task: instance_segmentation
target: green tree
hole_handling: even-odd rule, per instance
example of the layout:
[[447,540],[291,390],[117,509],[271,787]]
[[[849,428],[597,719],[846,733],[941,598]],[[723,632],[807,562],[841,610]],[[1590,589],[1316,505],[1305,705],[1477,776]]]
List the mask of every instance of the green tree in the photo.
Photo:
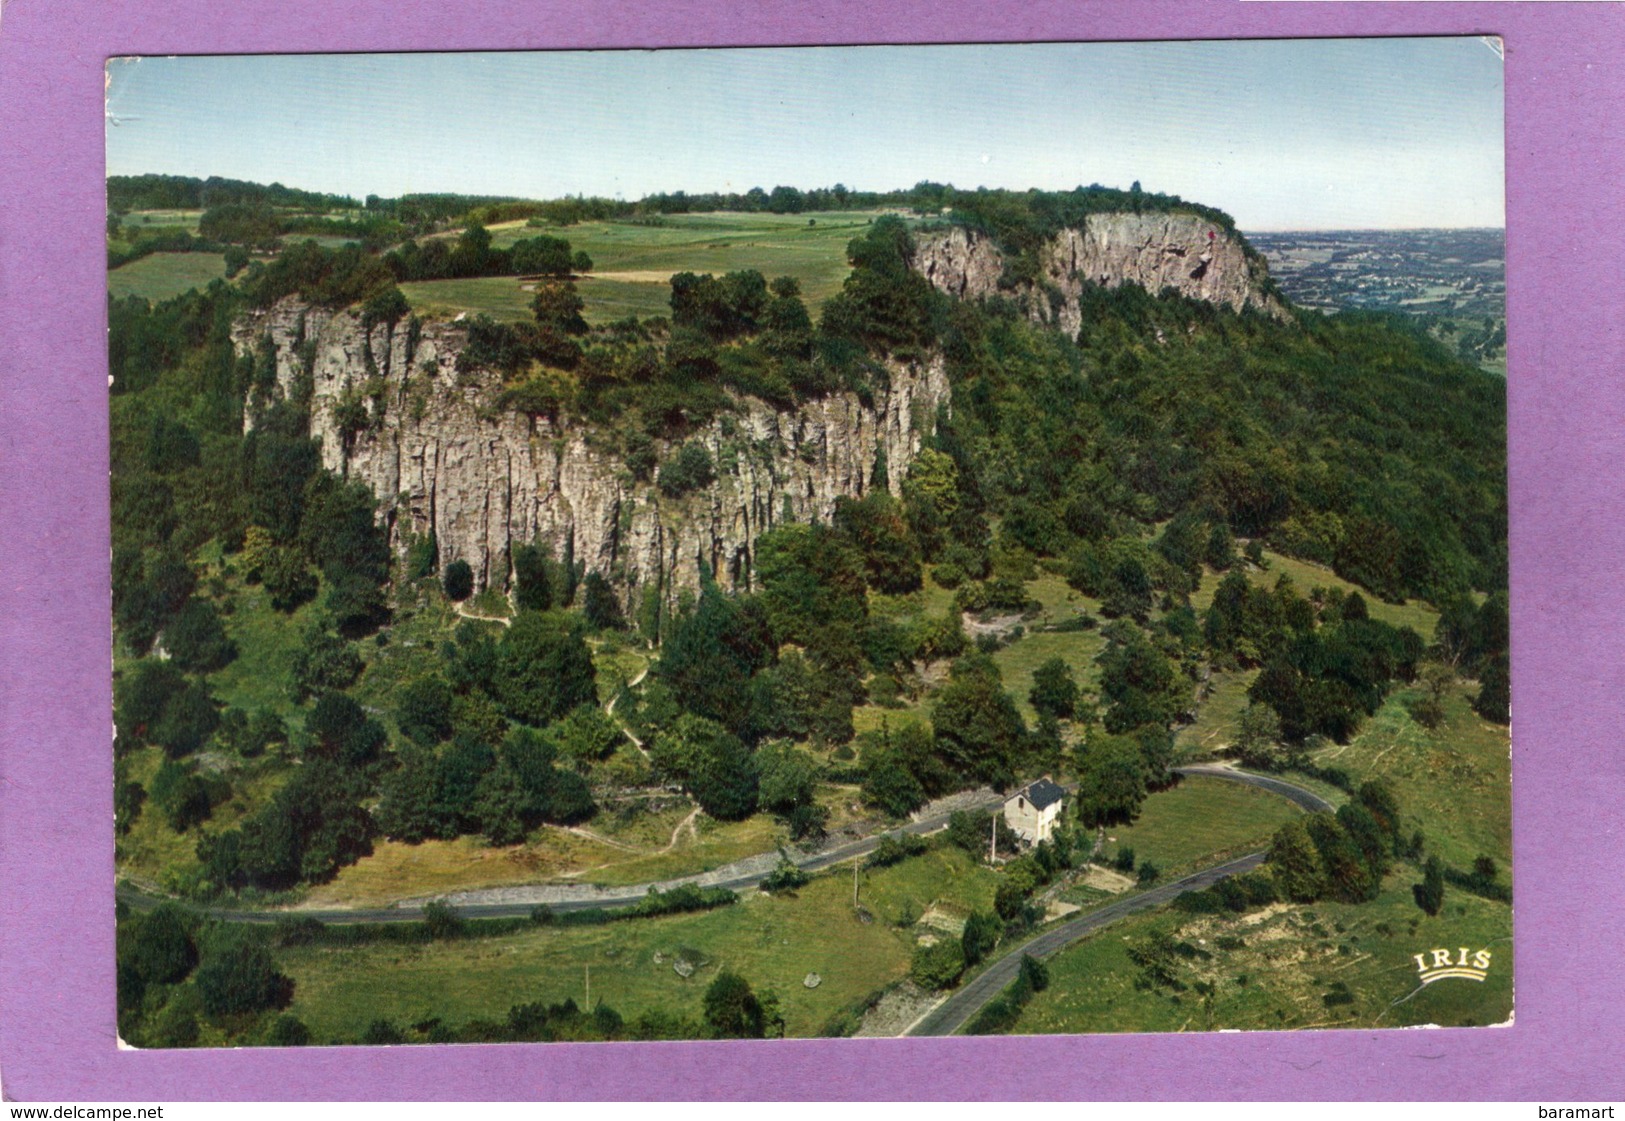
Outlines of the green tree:
[[397,767],[382,779],[380,800],[375,816],[382,831],[391,838],[415,844],[440,834],[438,809],[438,778],[437,761],[432,751],[416,746],[406,746],[399,754]]
[[1003,688],[997,665],[985,655],[968,655],[955,662],[948,681],[939,692],[932,716],[938,753],[951,768],[962,775],[1000,786],[1008,785],[1014,778],[1017,756],[1027,736],[1015,704]]
[[458,558],[447,565],[443,578],[443,589],[448,599],[457,602],[467,599],[473,592],[473,572],[467,561]]
[[619,601],[608,582],[597,571],[587,573],[584,585],[583,597],[583,615],[589,626],[598,631],[609,630],[625,630],[626,622]]
[[556,332],[563,335],[585,335],[589,327],[581,314],[585,305],[572,281],[546,281],[539,283],[531,306],[536,322],[542,329]]
[[1279,829],[1272,839],[1267,858],[1279,894],[1284,899],[1296,902],[1309,902],[1320,898],[1326,891],[1326,879],[1320,856],[1303,819],[1289,821]]
[[257,933],[231,926],[223,926],[216,931],[197,968],[195,981],[205,1010],[210,1016],[223,1016],[286,1007],[292,996],[293,982],[278,971],[266,946]]
[[953,458],[939,451],[928,448],[919,452],[910,464],[902,486],[905,515],[926,559],[936,559],[947,541],[949,531],[960,509],[959,480],[958,467]]
[[775,646],[766,615],[759,599],[727,597],[712,581],[705,581],[696,609],[667,633],[654,674],[689,711],[716,721],[730,730],[753,738],[759,729],[754,714],[752,676],[772,663]]
[[1129,736],[1091,735],[1083,748],[1078,764],[1079,782],[1077,800],[1081,822],[1088,827],[1127,823],[1137,814],[1146,794],[1145,768],[1142,751],[1136,740]]
[[788,816],[798,807],[812,803],[817,783],[817,765],[809,754],[783,741],[764,745],[755,755],[760,777],[760,803],[763,808],[782,816]]
[[622,740],[620,727],[595,704],[582,704],[547,729],[547,737],[557,748],[558,755],[568,762],[581,766],[608,757]]
[[368,716],[359,703],[343,693],[327,692],[319,697],[306,718],[306,730],[315,740],[312,751],[316,754],[338,761],[349,767],[362,766],[375,760],[387,741],[383,727]]
[[165,627],[163,637],[164,646],[174,664],[182,670],[195,673],[208,673],[224,667],[237,656],[237,647],[227,636],[217,611],[209,601],[194,598],[189,600],[170,624]]
[[917,946],[913,954],[910,969],[910,978],[923,989],[939,990],[951,987],[958,981],[966,966],[965,954],[960,943],[949,939],[944,939],[927,946]]
[[596,702],[595,673],[590,653],[580,633],[568,618],[556,613],[519,612],[500,640],[492,680],[496,699],[510,719],[542,727],[580,705]]
[[1234,747],[1237,758],[1243,765],[1269,770],[1279,766],[1282,756],[1280,740],[1282,735],[1280,717],[1266,704],[1250,703],[1241,715]]
[[966,967],[973,967],[985,958],[996,946],[1002,930],[1002,925],[996,915],[974,910],[967,920],[961,938],[961,948]]
[[708,987],[703,1000],[705,1022],[713,1038],[730,1039],[751,1039],[764,1037],[765,1017],[763,1006],[744,977],[723,969]]
[[867,617],[866,579],[861,556],[842,534],[820,525],[791,524],[779,526],[758,538],[756,556],[757,576],[762,589],[761,599],[777,640],[807,645],[819,629],[833,625],[851,630]]
[[1079,697],[1079,690],[1071,669],[1063,658],[1057,656],[1044,662],[1034,671],[1032,688],[1029,693],[1029,700],[1035,711],[1061,719],[1070,719],[1074,716]]
[[453,732],[452,718],[452,691],[445,679],[438,676],[428,676],[413,680],[400,689],[396,703],[396,721],[401,733],[418,744],[431,745],[449,738]]
[[1413,896],[1418,906],[1430,916],[1436,916],[1442,908],[1445,891],[1442,864],[1436,856],[1430,856],[1424,867],[1424,874],[1422,882],[1412,886]]
[[861,556],[869,586],[884,594],[905,594],[919,589],[921,585],[920,553],[904,515],[902,505],[883,489],[874,489],[859,500],[841,497],[836,500],[833,518],[834,528],[851,541]]
[[865,746],[861,757],[862,779],[861,787],[864,800],[894,818],[904,818],[925,802],[927,795],[920,782],[911,771],[900,753],[887,744],[877,743]]
[[264,1039],[266,1045],[276,1047],[305,1046],[311,1043],[311,1036],[308,1028],[301,1020],[289,1014],[282,1014],[275,1019],[267,1030]]
[[185,979],[197,963],[198,954],[186,913],[174,904],[164,903],[146,915],[122,925],[119,930],[118,956],[121,965],[128,964],[145,984],[175,984]]

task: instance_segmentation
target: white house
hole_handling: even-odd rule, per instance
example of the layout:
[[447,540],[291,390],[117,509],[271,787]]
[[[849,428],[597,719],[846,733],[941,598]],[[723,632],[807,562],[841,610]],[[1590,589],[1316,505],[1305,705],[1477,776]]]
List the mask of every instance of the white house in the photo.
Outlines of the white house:
[[1045,776],[1016,791],[1004,804],[1004,818],[1011,830],[1032,845],[1049,839],[1064,807],[1065,791]]

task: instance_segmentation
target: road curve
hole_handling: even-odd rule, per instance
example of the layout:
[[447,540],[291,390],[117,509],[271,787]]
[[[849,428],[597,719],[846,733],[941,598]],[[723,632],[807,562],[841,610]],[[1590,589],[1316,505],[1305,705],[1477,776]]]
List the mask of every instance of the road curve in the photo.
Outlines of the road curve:
[[1176,768],[1174,772],[1184,775],[1212,777],[1253,786],[1284,797],[1311,813],[1332,811],[1335,807],[1328,801],[1312,791],[1277,778],[1216,764],[1195,764]]
[[[414,921],[420,915],[421,905],[400,904],[391,907],[364,909],[352,908],[252,910],[200,906],[197,910],[219,921],[270,924],[286,918],[308,918],[331,923],[376,923]],[[944,812],[888,831],[807,854],[786,850],[793,862],[808,872],[820,871],[873,852],[884,836],[931,834],[947,826],[950,814]],[[628,907],[643,899],[651,888],[663,890],[701,879],[699,875],[610,889],[598,889],[582,884],[580,898],[547,902],[548,909],[557,912]],[[1278,779],[1214,765],[1195,765],[1177,769],[1179,773],[1205,776],[1245,783],[1283,796],[1311,812],[1331,809],[1330,804],[1311,792]],[[536,902],[459,903],[458,914],[471,918],[523,917],[531,914]],[[772,872],[771,868],[743,871],[737,875],[708,881],[706,885],[740,891],[756,888]],[[122,884],[116,896],[137,910],[148,910],[164,901]],[[1003,800],[995,794],[976,803],[974,808],[992,808]]]
[[957,1031],[1016,979],[1024,954],[1039,958],[1049,957],[1091,933],[1131,915],[1163,905],[1186,892],[1205,888],[1223,879],[1256,869],[1265,860],[1264,852],[1255,852],[1120,900],[1063,923],[1014,948],[904,1032],[908,1036],[948,1036]]
[[[1014,948],[902,1033],[909,1036],[946,1036],[960,1030],[972,1017],[1016,979],[1022,956],[1049,957],[1094,932],[1131,915],[1168,903],[1187,891],[1200,890],[1229,877],[1250,871],[1263,864],[1265,853],[1255,852],[1123,899],[1063,923]],[[1176,773],[1239,782],[1282,796],[1309,813],[1332,811],[1331,803],[1313,792],[1280,779],[1213,764],[1198,764],[1175,769]]]

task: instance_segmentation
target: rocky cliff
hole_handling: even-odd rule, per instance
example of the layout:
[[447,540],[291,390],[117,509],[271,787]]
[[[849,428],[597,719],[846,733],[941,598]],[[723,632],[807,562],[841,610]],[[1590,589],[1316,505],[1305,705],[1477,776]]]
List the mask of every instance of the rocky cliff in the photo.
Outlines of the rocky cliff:
[[1013,288],[1001,289],[1007,263],[1005,255],[990,236],[960,227],[918,235],[914,267],[940,290],[957,298],[973,299],[999,294],[1022,297],[1035,317],[1075,335],[1081,325],[1079,295],[1085,283],[1111,287],[1134,282],[1155,295],[1170,287],[1184,295],[1239,310],[1250,307],[1276,317],[1286,314],[1282,302],[1267,289],[1268,271],[1262,258],[1248,253],[1242,240],[1193,213],[1112,213],[1090,215],[1081,228],[1062,230],[1043,245],[1038,255],[1037,283],[1018,279]]
[[[313,307],[291,298],[239,321],[233,337],[241,354],[271,343],[277,354],[277,390],[285,396],[309,393],[312,435],[320,440],[324,465],[372,488],[395,546],[433,532],[442,566],[460,558],[472,565],[477,587],[507,587],[513,546],[539,539],[610,579],[629,609],[651,585],[669,602],[698,584],[702,561],[728,588],[749,587],[756,538],[780,520],[828,519],[838,497],[864,495],[883,454],[893,494],[951,394],[941,358],[888,366],[890,384],[866,404],[851,394],[832,395],[786,413],[751,398],[698,434],[718,471],[711,486],[675,500],[633,477],[600,433],[491,407],[501,387],[496,373],[456,369],[467,331],[455,322],[365,324],[357,311]],[[1001,290],[1007,262],[992,238],[959,228],[920,235],[913,266],[953,297],[973,299],[1002,292],[1025,299],[1034,317],[1075,334],[1081,322],[1079,295],[1085,284],[1138,283],[1155,294],[1170,286],[1187,296],[1278,315],[1285,309],[1266,287],[1265,265],[1236,238],[1193,214],[1093,214],[1082,228],[1064,230],[1041,247],[1037,277]]]
[[[697,435],[718,468],[713,485],[675,500],[634,479],[616,455],[596,445],[591,431],[489,407],[500,386],[494,372],[457,372],[456,361],[467,333],[456,323],[430,322],[414,333],[405,322],[365,327],[358,312],[311,307],[291,298],[239,322],[233,336],[241,354],[256,348],[268,337],[276,349],[278,389],[291,396],[300,377],[310,378],[312,435],[321,441],[324,466],[372,488],[397,548],[412,535],[435,534],[441,566],[461,558],[472,566],[478,587],[506,587],[512,547],[540,538],[611,579],[629,608],[651,584],[669,601],[698,585],[700,561],[709,565],[723,587],[748,587],[756,538],[785,517],[828,519],[838,497],[865,494],[883,453],[893,494],[950,393],[941,360],[889,366],[890,384],[866,405],[852,394],[832,395],[785,413],[753,398]],[[369,410],[363,426],[340,427],[345,406],[360,401]]]

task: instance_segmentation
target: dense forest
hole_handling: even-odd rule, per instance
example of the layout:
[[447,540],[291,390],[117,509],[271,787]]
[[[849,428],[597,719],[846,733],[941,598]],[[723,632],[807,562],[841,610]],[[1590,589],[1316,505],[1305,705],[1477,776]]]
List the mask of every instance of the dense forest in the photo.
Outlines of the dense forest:
[[[1391,316],[1295,314],[1286,322],[1130,286],[1086,289],[1076,338],[1034,322],[1016,300],[952,302],[911,271],[912,236],[902,220],[882,216],[848,247],[852,273],[815,323],[794,281],[749,272],[671,277],[671,316],[588,328],[571,277],[592,264],[551,234],[494,252],[482,225],[518,203],[462,199],[460,237],[395,247],[293,245],[223,281],[155,306],[136,298],[110,302],[113,562],[119,827],[158,812],[194,846],[196,859],[162,886],[185,895],[264,898],[331,877],[385,836],[409,842],[474,834],[507,846],[543,822],[576,823],[594,815],[598,770],[628,727],[648,750],[642,781],[678,784],[716,820],[773,813],[796,839],[819,836],[828,812],[813,797],[820,780],[854,781],[878,811],[901,816],[942,793],[1064,769],[1077,776],[1085,825],[1130,819],[1146,792],[1172,781],[1173,731],[1192,714],[1196,683],[1215,668],[1257,667],[1243,751],[1255,765],[1289,766],[1321,739],[1345,741],[1393,688],[1436,662],[1481,683],[1480,713],[1507,721],[1505,387]],[[355,699],[401,615],[469,597],[468,565],[442,563],[432,538],[392,553],[368,490],[325,471],[310,433],[309,392],[274,395],[275,354],[234,351],[230,328],[244,311],[291,295],[393,321],[411,320],[396,281],[499,268],[541,274],[531,323],[471,322],[461,362],[505,375],[491,408],[547,414],[615,443],[631,474],[674,502],[728,470],[688,436],[750,396],[786,410],[824,394],[882,389],[889,359],[943,356],[954,399],[914,462],[874,465],[877,484],[818,522],[780,524],[758,541],[753,592],[728,595],[710,580],[676,609],[625,602],[601,574],[538,543],[512,556],[513,625],[496,629],[465,621],[420,654],[382,712]],[[1054,574],[1101,607],[1071,622],[1104,638],[1097,695],[1058,660],[1039,668],[1024,718],[991,656],[1005,638],[967,635],[965,617],[1028,611],[1031,580]],[[1095,209],[1185,205],[1139,192],[961,193],[921,186],[899,195],[979,225],[1016,250]],[[254,215],[353,202],[238,184],[144,177],[112,184],[120,205],[207,205],[214,237],[258,240]],[[251,589],[305,629],[272,701],[251,709],[223,704],[210,689],[241,652],[230,633]],[[1426,599],[1444,614],[1431,636],[1375,620],[1363,595],[1247,580],[1265,548],[1329,567],[1377,600]],[[629,644],[657,651],[650,677],[609,716],[600,705],[594,651]],[[854,707],[895,704],[918,665],[946,667],[928,698],[928,720],[856,735]],[[130,967],[132,979],[185,974],[199,952],[174,918],[146,917],[142,928],[164,926],[165,962]],[[947,614],[905,622],[875,607],[927,583],[954,592]],[[389,237],[446,215],[368,199],[353,222],[392,222]],[[793,205],[777,191],[757,197],[657,196],[654,208]],[[250,777],[265,792],[227,829],[212,818]],[[840,188],[799,196],[803,207],[877,202]],[[1205,570],[1225,574],[1208,608],[1190,602]],[[144,782],[131,776],[132,759],[155,749],[163,762]],[[567,1030],[616,1035],[620,1024],[575,1024]]]

